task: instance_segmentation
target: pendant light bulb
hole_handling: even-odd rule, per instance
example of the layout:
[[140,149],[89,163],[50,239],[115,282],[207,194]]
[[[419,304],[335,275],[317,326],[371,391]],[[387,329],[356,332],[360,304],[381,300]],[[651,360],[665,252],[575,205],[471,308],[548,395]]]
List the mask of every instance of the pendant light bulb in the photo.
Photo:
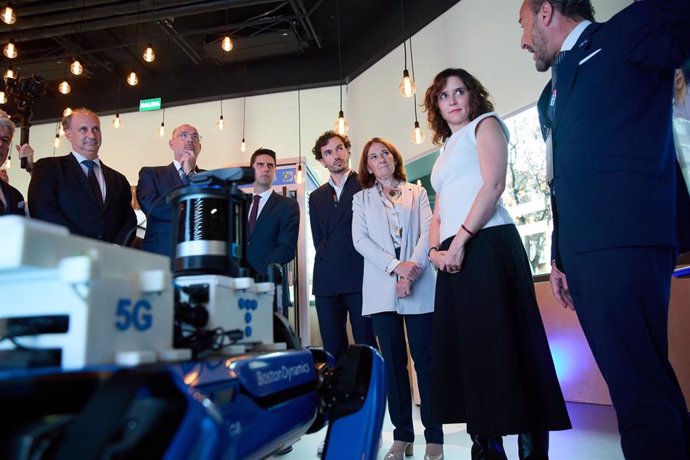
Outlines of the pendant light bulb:
[[65,134],[65,133],[64,129],[61,123],[58,130],[58,135],[60,136],[64,136]]
[[411,138],[413,143],[418,144],[420,144],[424,142],[425,138],[425,134],[423,130],[421,129],[418,121],[415,121],[414,126],[414,128],[411,134]]
[[13,40],[11,40],[3,47],[3,52],[5,56],[11,59],[16,58],[18,54],[16,47],[14,44]]
[[219,119],[217,123],[218,128],[219,130],[223,130],[224,128],[224,122],[223,115],[220,115]]
[[71,64],[70,66],[70,70],[73,75],[81,75],[83,72],[83,66],[78,59],[75,58]]
[[164,122],[161,122],[161,124],[159,128],[159,135],[160,137],[164,137],[165,135],[165,127]]
[[129,85],[131,86],[135,86],[138,84],[139,80],[137,75],[135,71],[133,69],[128,75],[126,80]]
[[222,40],[221,43],[221,47],[224,51],[229,52],[234,48],[234,44],[232,40],[229,35],[228,33]]
[[64,109],[63,113],[63,117],[67,117],[72,114],[72,109],[69,107],[68,107]]
[[117,112],[116,115],[112,121],[113,126],[117,129],[118,128],[121,126],[121,122],[119,112]]
[[15,79],[16,77],[15,71],[14,71],[13,67],[10,66],[5,73],[4,76],[7,79]]
[[404,69],[403,73],[403,77],[399,86],[399,89],[402,96],[407,98],[411,97],[416,91],[416,86],[407,69]]
[[60,143],[60,134],[58,133],[56,133],[54,140],[54,147],[57,148],[59,147]]
[[5,23],[10,25],[16,23],[16,15],[11,3],[7,2],[9,3],[4,7],[0,13],[0,19]]
[[300,184],[304,183],[304,174],[301,163],[299,164],[298,164],[295,176],[295,183]]
[[156,57],[155,53],[152,47],[151,43],[149,43],[143,54],[143,58],[145,61],[150,63],[154,61]]
[[241,142],[241,152],[245,152],[246,150],[246,143],[244,137]]
[[0,91],[0,104],[4,104],[7,103],[8,99],[6,94],[4,91]]
[[64,80],[59,84],[58,89],[60,93],[65,95],[70,93],[71,89],[71,87],[68,82],[67,80]]
[[341,111],[339,111],[339,115],[336,121],[334,129],[336,133],[342,135],[346,135],[349,130],[349,124],[345,118],[344,113],[341,109]]

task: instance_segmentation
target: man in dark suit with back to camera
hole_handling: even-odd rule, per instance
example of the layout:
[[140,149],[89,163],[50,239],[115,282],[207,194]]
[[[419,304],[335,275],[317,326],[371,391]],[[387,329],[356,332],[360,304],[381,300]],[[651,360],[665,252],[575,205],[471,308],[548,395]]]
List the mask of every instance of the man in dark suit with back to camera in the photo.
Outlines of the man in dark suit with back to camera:
[[167,256],[173,257],[172,226],[172,206],[166,202],[166,195],[174,189],[189,185],[190,177],[199,171],[196,165],[197,160],[201,150],[201,139],[196,128],[188,124],[184,124],[177,127],[173,132],[168,144],[174,155],[173,161],[166,166],[152,167],[143,167],[140,171],[136,194],[140,206],[146,217],[146,230],[143,245],[143,250]]
[[72,152],[64,156],[42,158],[35,163],[28,191],[30,215],[35,218],[67,227],[70,233],[126,246],[133,235],[136,224],[136,217],[131,205],[131,190],[128,182],[124,175],[106,166],[100,159],[98,155],[102,140],[99,118],[94,112],[85,108],[80,108],[63,118],[62,123],[65,134],[72,146]]
[[[6,170],[2,169],[0,172],[0,216],[5,215],[25,215],[26,207],[25,201],[23,195],[14,187],[9,184]],[[4,165],[9,155],[10,146],[15,132],[15,125],[6,112],[0,110],[0,166]],[[16,145],[20,158],[25,157],[28,159],[28,171],[33,165],[33,150],[29,144]]]
[[348,137],[328,130],[316,140],[312,153],[330,173],[328,181],[310,194],[309,208],[312,236],[316,251],[313,275],[313,287],[321,337],[326,351],[339,361],[347,350],[348,342],[346,327],[348,314],[355,343],[377,346],[370,318],[362,316],[363,257],[354,249],[352,237],[352,196],[361,189],[355,172],[350,169],[349,164],[351,143]]
[[690,0],[651,0],[635,2],[604,23],[593,22],[593,10],[588,0],[524,0],[519,14],[523,31],[521,47],[532,53],[538,71],[552,70],[552,79],[540,97],[538,106],[547,146],[547,174],[551,188],[554,223],[551,287],[561,305],[575,310],[598,365],[608,385],[617,416],[625,459],[689,459],[690,422],[683,394],[668,359],[668,307],[671,275],[679,249],[688,248],[690,201],[680,179],[672,137],[671,112],[674,70],[690,57]]
[[250,165],[255,171],[254,192],[249,212],[247,239],[247,258],[250,265],[258,274],[266,274],[268,264],[275,263],[282,266],[293,260],[295,256],[298,236],[300,215],[299,206],[296,200],[281,195],[275,192],[272,187],[276,172],[276,153],[270,149],[260,148],[253,153],[250,160]]

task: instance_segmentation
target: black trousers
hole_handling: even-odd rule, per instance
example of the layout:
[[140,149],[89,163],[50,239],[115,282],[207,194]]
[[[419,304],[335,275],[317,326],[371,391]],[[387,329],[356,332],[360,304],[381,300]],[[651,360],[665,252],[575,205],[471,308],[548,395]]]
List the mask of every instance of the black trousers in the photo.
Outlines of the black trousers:
[[346,326],[348,314],[355,343],[369,345],[378,349],[370,318],[362,316],[362,295],[360,291],[354,293],[347,293],[330,296],[316,296],[315,300],[320,332],[325,350],[333,356],[337,364],[348,348],[348,340]]
[[668,359],[668,306],[670,294],[671,273],[676,261],[676,249],[668,246],[630,247],[581,252],[569,251],[561,241],[560,252],[569,287],[581,325],[594,356],[608,386],[617,416],[623,451],[627,460],[658,458],[680,460],[689,459],[690,425],[686,404],[675,374]]
[[412,417],[412,400],[407,365],[407,345],[405,339],[405,329],[409,342],[410,350],[414,363],[417,376],[421,402],[421,417],[425,428],[424,435],[427,443],[443,444],[442,425],[430,423],[430,414],[429,397],[432,390],[430,386],[433,313],[414,315],[400,315],[394,312],[385,312],[371,315],[374,330],[378,338],[386,366],[388,385],[388,405],[390,417],[394,427],[394,439],[406,442],[415,442]]

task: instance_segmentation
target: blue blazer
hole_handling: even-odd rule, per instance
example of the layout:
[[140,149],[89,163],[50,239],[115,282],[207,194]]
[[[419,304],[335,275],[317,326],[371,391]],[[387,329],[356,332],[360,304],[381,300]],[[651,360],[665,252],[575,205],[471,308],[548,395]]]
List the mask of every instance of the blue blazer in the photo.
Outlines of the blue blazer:
[[[592,23],[585,31],[558,67],[558,91],[552,130],[554,177],[551,185],[554,216],[553,257],[559,264],[558,245],[577,251],[640,245],[670,245],[688,248],[690,200],[682,184],[672,137],[671,112],[673,73],[690,55],[690,2],[686,0],[649,0],[630,5],[605,23]],[[550,82],[540,97],[538,104],[541,123],[545,126],[551,91]]]
[[252,232],[248,234],[247,239],[246,255],[250,265],[258,274],[265,274],[267,270],[267,264],[276,263],[282,266],[293,260],[296,254],[296,250],[299,228],[300,211],[297,201],[272,192],[257,219]]
[[108,167],[101,161],[102,170],[106,186],[106,194],[104,206],[100,207],[91,190],[87,177],[75,157],[71,153],[64,156],[43,158],[35,163],[28,191],[30,216],[35,218],[67,227],[71,233],[118,244],[128,244],[133,238],[136,225],[136,217],[131,205],[132,198],[130,186],[124,175]]
[[358,292],[362,292],[363,270],[363,256],[354,248],[352,236],[352,197],[361,190],[356,173],[351,172],[345,184],[340,199],[336,201],[335,191],[329,183],[324,184],[310,194],[309,201],[310,222],[313,240],[316,251],[314,262],[313,283],[313,295],[318,296],[324,296]]
[[4,213],[0,214],[1,215],[25,215],[25,203],[23,195],[15,188],[1,180],[0,181],[0,187],[5,197],[7,203],[5,207]]
[[172,207],[165,198],[170,191],[185,186],[173,162],[168,165],[156,167],[144,167],[140,170],[136,193],[140,208],[146,216],[146,230],[143,245],[143,250],[172,257]]

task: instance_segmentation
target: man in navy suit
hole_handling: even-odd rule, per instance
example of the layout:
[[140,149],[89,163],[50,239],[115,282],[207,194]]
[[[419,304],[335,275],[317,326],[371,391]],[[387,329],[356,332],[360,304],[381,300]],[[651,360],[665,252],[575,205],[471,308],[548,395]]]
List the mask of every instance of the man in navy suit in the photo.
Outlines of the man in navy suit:
[[342,358],[348,347],[346,327],[348,314],[355,343],[377,346],[370,318],[362,316],[363,257],[354,248],[352,237],[352,196],[361,189],[355,172],[350,169],[349,164],[351,143],[348,137],[328,130],[316,140],[312,153],[330,173],[328,181],[310,194],[309,208],[312,236],[316,251],[313,275],[313,291],[324,349],[338,361]]
[[633,3],[605,23],[593,23],[593,10],[588,0],[524,0],[519,16],[523,31],[521,47],[533,53],[537,71],[556,70],[539,100],[539,110],[552,167],[550,178],[554,223],[551,287],[560,304],[575,310],[608,387],[617,413],[623,451],[627,459],[689,459],[690,423],[684,398],[668,358],[667,322],[671,275],[679,249],[688,248],[690,200],[681,184],[670,127],[674,70],[690,56],[690,2],[686,0],[650,0]]
[[253,153],[250,160],[250,165],[255,171],[254,194],[250,207],[246,249],[248,262],[257,274],[265,275],[269,264],[275,263],[283,266],[295,258],[300,216],[299,206],[296,200],[281,195],[275,192],[272,187],[276,172],[276,153],[270,149],[260,148]]
[[127,245],[133,236],[136,225],[136,218],[131,205],[131,190],[127,179],[120,173],[106,166],[101,160],[98,155],[102,140],[99,118],[94,112],[85,108],[75,110],[61,122],[72,147],[71,153],[64,156],[43,158],[35,163],[28,191],[30,215],[35,218],[67,227],[71,233],[118,244]]
[[196,164],[201,150],[201,139],[196,128],[188,124],[183,124],[174,130],[168,144],[174,155],[173,162],[166,166],[152,167],[143,167],[140,171],[136,194],[140,206],[146,217],[146,231],[143,243],[143,250],[167,256],[173,257],[172,226],[172,206],[166,202],[166,196],[173,190],[189,184],[189,178],[198,171]]
[[[9,184],[6,169],[0,170],[0,216],[13,214],[18,215],[25,215],[25,201],[23,195],[15,188]],[[15,130],[15,126],[8,115],[4,111],[0,110],[0,165],[4,164],[9,156],[9,152]],[[20,157],[27,157],[30,171],[33,161],[33,150],[29,144],[16,145]]]

